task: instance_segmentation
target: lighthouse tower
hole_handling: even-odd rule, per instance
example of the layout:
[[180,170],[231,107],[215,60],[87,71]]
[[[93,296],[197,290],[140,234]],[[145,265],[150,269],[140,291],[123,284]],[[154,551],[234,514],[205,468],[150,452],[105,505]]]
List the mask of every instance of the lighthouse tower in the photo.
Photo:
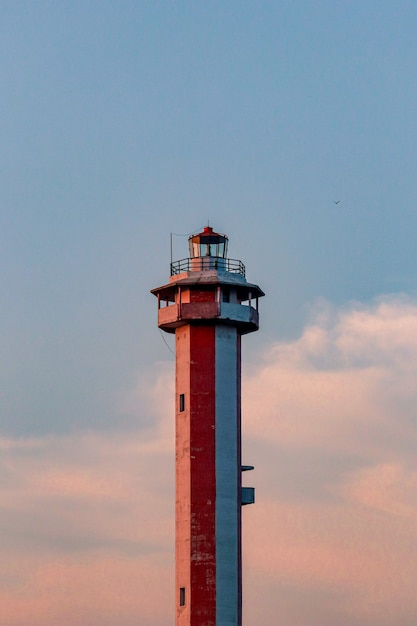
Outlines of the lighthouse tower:
[[242,486],[242,471],[254,469],[241,463],[241,335],[259,330],[258,299],[265,294],[258,286],[247,282],[243,262],[227,258],[228,238],[205,226],[203,231],[189,238],[189,257],[172,263],[169,283],[152,290],[158,299],[158,327],[169,333],[175,333],[176,347],[176,626],[242,626],[241,541],[241,506],[254,502],[254,488]]

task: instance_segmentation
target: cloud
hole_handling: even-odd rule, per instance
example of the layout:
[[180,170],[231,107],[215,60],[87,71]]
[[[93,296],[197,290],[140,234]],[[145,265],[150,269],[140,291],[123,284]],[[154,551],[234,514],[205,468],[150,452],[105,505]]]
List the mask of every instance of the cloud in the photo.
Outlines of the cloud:
[[[172,383],[168,382],[164,368],[158,368],[158,375],[153,384],[149,377],[139,378],[137,385],[125,399],[133,414],[144,412],[150,417],[147,431],[141,424],[136,431],[79,432],[71,435],[22,440],[0,439],[1,461],[0,505],[1,509],[0,616],[0,626],[22,626],[30,622],[31,626],[47,626],[60,623],[70,626],[85,626],[94,622],[109,626],[137,624],[138,615],[148,624],[162,625],[173,604],[174,532],[174,434],[172,408],[166,410],[172,398]],[[140,400],[134,408],[133,398]]]
[[[417,369],[417,303],[406,297],[381,298],[371,306],[353,304],[339,311],[321,303],[313,320],[297,341],[272,346],[259,365],[250,369],[244,382],[245,432],[245,460],[256,465],[257,505],[245,515],[245,551],[250,583],[246,597],[248,620],[272,624],[272,615],[291,625],[313,626],[331,622],[334,626],[409,624],[416,620],[415,580],[417,573],[417,461],[415,453],[417,438],[415,411],[417,396],[415,373]],[[250,587],[259,589],[256,605]]]
[[[246,363],[243,387],[244,463],[255,464],[255,471],[244,475],[245,482],[256,485],[256,505],[244,508],[244,613],[246,622],[292,626],[409,626],[416,622],[415,581],[417,577],[417,489],[416,430],[417,302],[405,297],[389,297],[367,306],[358,303],[338,309],[321,302],[299,340],[272,345],[256,362]],[[26,626],[30,618],[30,626],[89,626],[92,622],[110,626],[141,624],[165,626],[173,620],[174,592],[174,471],[173,364],[156,364],[152,370],[139,374],[131,389],[119,398],[117,410],[128,416],[130,426],[37,438],[0,440],[0,505],[1,509],[0,626]]]

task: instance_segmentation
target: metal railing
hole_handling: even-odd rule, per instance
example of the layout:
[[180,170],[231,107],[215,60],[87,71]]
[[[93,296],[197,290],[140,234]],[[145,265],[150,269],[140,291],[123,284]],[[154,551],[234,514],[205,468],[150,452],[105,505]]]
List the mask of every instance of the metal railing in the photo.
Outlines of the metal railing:
[[183,272],[193,271],[216,270],[239,274],[245,277],[245,265],[239,260],[217,257],[197,257],[195,258],[186,258],[171,263],[171,276],[179,274]]

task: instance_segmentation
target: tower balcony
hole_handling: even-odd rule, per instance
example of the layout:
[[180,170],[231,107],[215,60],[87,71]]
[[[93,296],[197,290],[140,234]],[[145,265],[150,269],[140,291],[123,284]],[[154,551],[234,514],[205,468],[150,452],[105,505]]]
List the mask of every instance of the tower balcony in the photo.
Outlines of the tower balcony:
[[258,310],[250,305],[224,302],[193,302],[173,303],[158,309],[158,326],[163,330],[167,332],[174,333],[176,328],[190,323],[197,324],[206,323],[232,325],[237,327],[242,335],[259,329],[259,315]]

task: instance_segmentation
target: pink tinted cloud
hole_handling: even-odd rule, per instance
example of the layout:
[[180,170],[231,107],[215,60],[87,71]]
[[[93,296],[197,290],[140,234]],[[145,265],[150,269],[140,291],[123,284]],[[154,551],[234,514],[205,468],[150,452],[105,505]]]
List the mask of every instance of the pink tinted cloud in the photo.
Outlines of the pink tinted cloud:
[[[415,584],[417,573],[416,467],[416,343],[417,305],[407,298],[390,298],[368,307],[356,305],[339,311],[325,305],[297,341],[273,345],[244,379],[244,462],[255,464],[256,470],[243,477],[257,488],[257,504],[244,509],[244,597],[245,623],[296,626],[407,626],[417,623]],[[174,498],[173,365],[160,365],[136,382],[119,401],[125,411],[137,419],[138,428],[130,432],[77,433],[70,436],[32,440],[0,440],[1,462],[0,504],[2,512],[0,579],[0,626],[92,626],[168,625],[173,623],[174,583]]]
[[96,624],[107,626],[135,626],[140,623],[164,626],[173,603],[172,593],[168,593],[161,598],[161,591],[170,588],[172,563],[169,558],[154,554],[137,557],[122,556],[112,552],[108,554],[102,553],[67,554],[60,558],[46,554],[37,559],[32,559],[28,565],[21,556],[14,567],[26,569],[26,580],[14,589],[3,589],[0,593],[1,612],[0,623],[5,626],[29,624],[34,626],[58,624],[73,626]]
[[[0,626],[50,626],[60,624],[67,626],[89,626],[93,623],[108,626],[147,624],[165,626],[173,607],[174,459],[172,410],[166,411],[159,395],[159,386],[166,377],[162,371],[157,380],[152,400],[152,387],[148,380],[136,411],[146,410],[154,419],[151,427],[126,433],[80,433],[67,436],[24,441],[0,440],[3,482],[0,487],[2,521],[0,575]],[[138,395],[135,387],[131,395]]]
[[298,341],[273,346],[257,369],[253,368],[244,385],[245,428],[245,459],[256,464],[257,506],[245,514],[247,584],[245,600],[249,622],[259,618],[264,623],[272,623],[272,616],[290,626],[312,626],[330,623],[334,626],[409,625],[417,621],[415,586],[417,571],[416,425],[417,304],[403,297],[382,300],[370,307],[355,305],[340,311],[323,308]]

